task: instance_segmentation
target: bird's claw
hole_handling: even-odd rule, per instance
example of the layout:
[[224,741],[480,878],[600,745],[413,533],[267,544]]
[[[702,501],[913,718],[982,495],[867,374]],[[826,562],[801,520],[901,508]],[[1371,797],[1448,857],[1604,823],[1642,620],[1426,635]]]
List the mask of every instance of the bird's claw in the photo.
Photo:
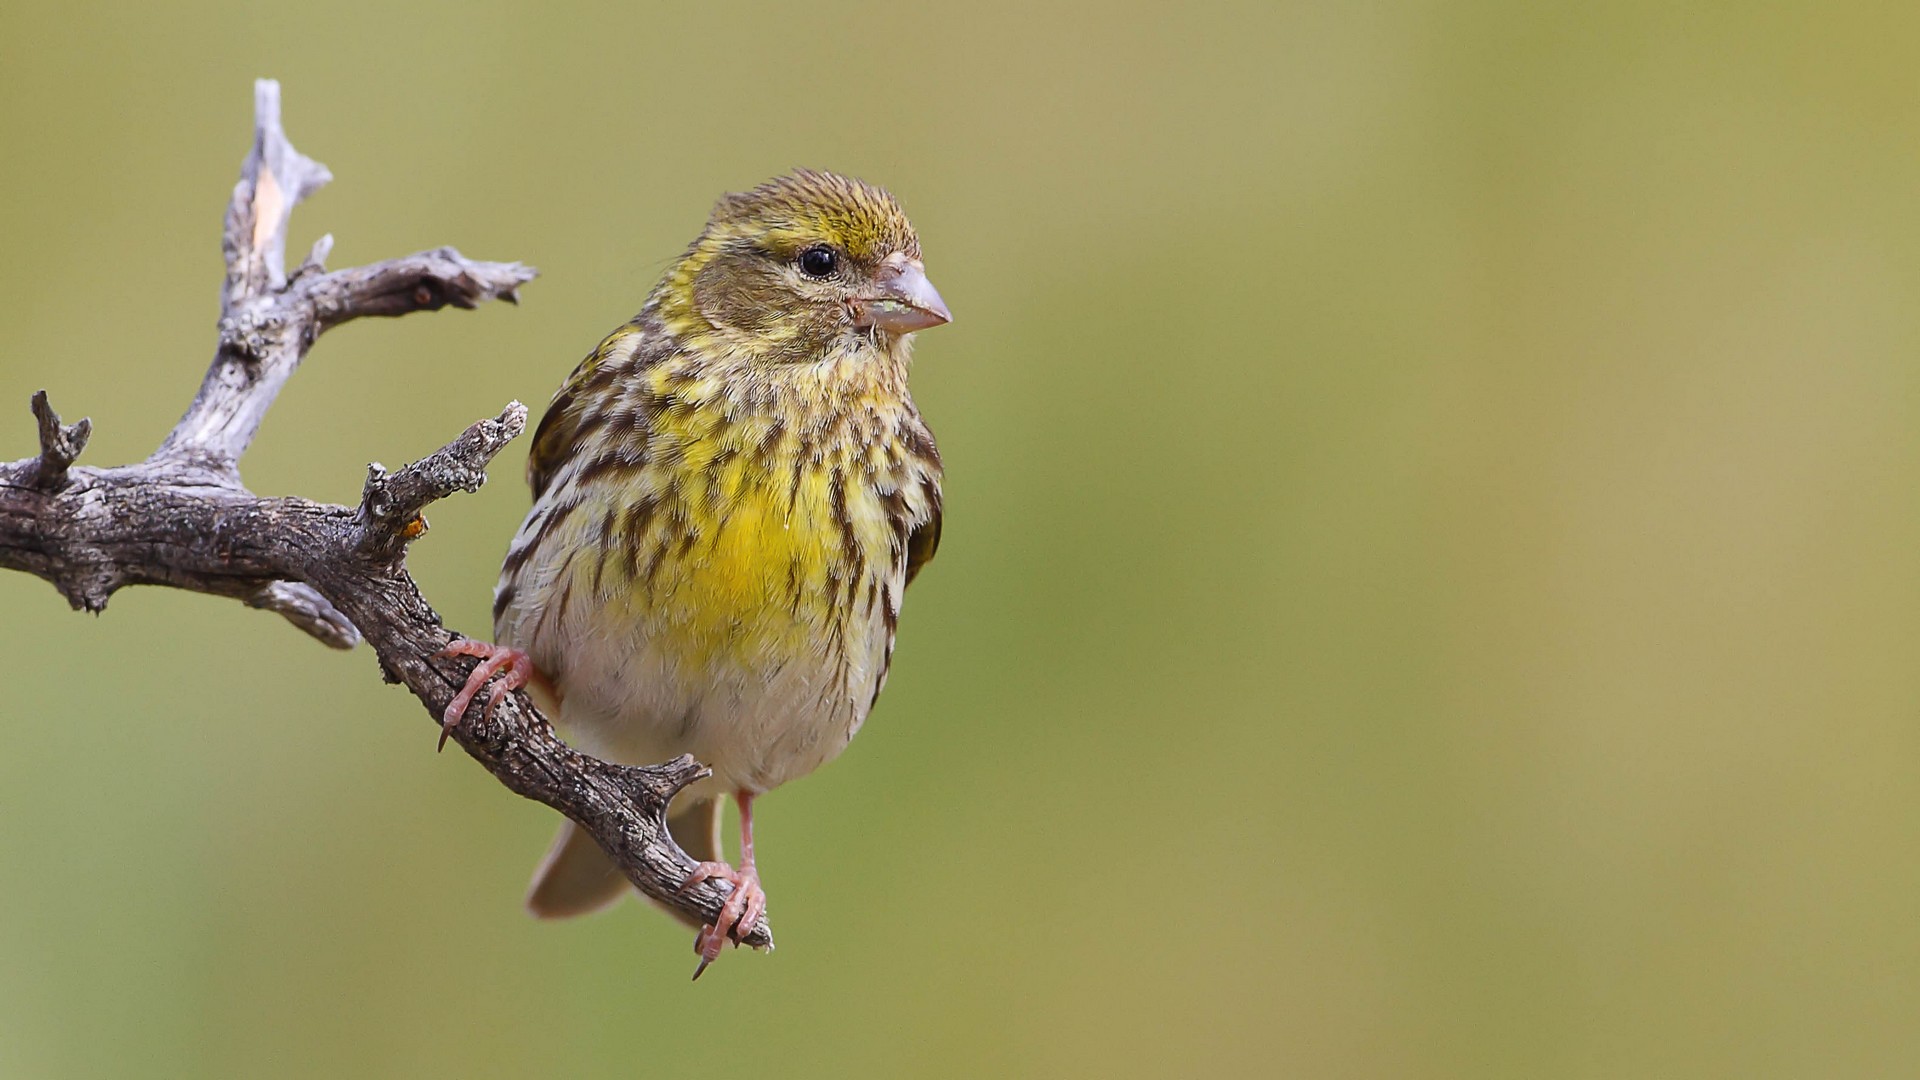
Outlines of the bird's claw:
[[473,699],[489,680],[504,670],[506,674],[493,688],[483,709],[482,716],[488,716],[501,699],[511,692],[527,685],[533,674],[531,659],[525,651],[507,646],[494,645],[468,638],[457,638],[437,654],[437,658],[460,656],[478,657],[483,661],[474,667],[465,685],[448,706],[444,714],[438,749],[442,749],[450,734],[460,723]]
[[733,886],[718,915],[717,923],[704,925],[696,937],[695,950],[701,959],[693,976],[696,980],[717,957],[727,940],[739,945],[758,923],[766,908],[766,896],[752,867],[739,871],[724,862],[701,862],[681,886],[681,893],[707,880],[724,880]]

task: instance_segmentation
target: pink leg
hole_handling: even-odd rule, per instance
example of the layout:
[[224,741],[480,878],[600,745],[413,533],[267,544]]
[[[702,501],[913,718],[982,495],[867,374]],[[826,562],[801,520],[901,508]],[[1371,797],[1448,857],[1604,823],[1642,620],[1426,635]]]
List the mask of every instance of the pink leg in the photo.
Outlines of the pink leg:
[[766,907],[766,896],[759,883],[754,859],[751,807],[755,795],[741,789],[735,793],[741,820],[741,868],[737,870],[724,862],[704,862],[699,864],[683,885],[683,890],[706,880],[719,879],[731,883],[732,889],[719,914],[717,923],[703,927],[696,938],[695,946],[701,960],[692,978],[697,979],[714,960],[727,940],[731,939],[737,945],[759,920]]
[[506,674],[491,692],[482,713],[483,717],[489,714],[502,698],[513,690],[526,686],[535,674],[528,654],[520,649],[490,644],[467,638],[458,638],[435,656],[441,657],[462,656],[480,657],[483,661],[475,666],[466,684],[449,705],[443,715],[443,727],[438,746],[443,749],[449,735],[460,723],[473,699],[489,680],[504,669]]

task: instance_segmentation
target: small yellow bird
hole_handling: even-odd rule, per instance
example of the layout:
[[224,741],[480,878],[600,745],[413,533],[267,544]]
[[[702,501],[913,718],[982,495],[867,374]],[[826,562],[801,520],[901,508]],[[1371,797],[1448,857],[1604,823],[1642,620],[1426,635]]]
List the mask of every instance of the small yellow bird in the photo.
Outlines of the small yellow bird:
[[[942,468],[936,445],[907,391],[912,334],[952,318],[925,274],[917,236],[897,201],[880,187],[829,172],[801,170],[720,200],[699,237],[653,291],[638,316],[606,338],[559,389],[535,435],[528,471],[535,502],[509,549],[494,597],[495,645],[461,640],[448,652],[484,658],[444,717],[450,731],[488,679],[505,671],[488,701],[529,682],[582,750],[613,762],[644,765],[690,752],[714,773],[678,797],[668,822],[678,843],[702,864],[688,883],[718,877],[734,886],[717,924],[700,927],[696,979],[730,937],[737,942],[765,907],[753,857],[752,800],[838,756],[864,723],[886,679],[904,588],[933,556],[940,536]],[[563,917],[595,910],[622,896],[629,884],[589,836],[568,821],[535,876],[526,904],[538,917]],[[737,868],[721,861],[719,798],[730,792],[740,809],[741,853]]]

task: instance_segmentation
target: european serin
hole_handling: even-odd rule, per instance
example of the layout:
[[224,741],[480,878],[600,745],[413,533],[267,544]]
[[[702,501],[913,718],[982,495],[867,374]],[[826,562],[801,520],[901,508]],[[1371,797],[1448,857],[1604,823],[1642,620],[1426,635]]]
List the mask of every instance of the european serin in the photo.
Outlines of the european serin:
[[[535,502],[506,555],[494,602],[496,646],[463,641],[452,651],[485,657],[445,716],[450,728],[490,677],[505,671],[490,700],[530,680],[583,750],[614,762],[644,764],[691,752],[714,773],[678,797],[669,820],[675,839],[702,865],[690,881],[720,877],[734,886],[717,926],[703,926],[695,941],[702,969],[752,925],[766,902],[755,872],[751,810],[754,798],[835,758],[860,728],[886,679],[903,591],[934,553],[941,529],[941,465],[934,441],[907,392],[911,334],[951,319],[923,270],[919,242],[899,204],[883,189],[829,172],[799,171],[719,200],[706,227],[632,320],[608,336],[559,389],[535,436],[528,472]],[[526,903],[535,915],[557,918],[595,910],[623,895],[627,882],[588,835],[568,822],[537,872]],[[720,860],[719,798],[730,791],[740,808],[741,858],[737,869]]]

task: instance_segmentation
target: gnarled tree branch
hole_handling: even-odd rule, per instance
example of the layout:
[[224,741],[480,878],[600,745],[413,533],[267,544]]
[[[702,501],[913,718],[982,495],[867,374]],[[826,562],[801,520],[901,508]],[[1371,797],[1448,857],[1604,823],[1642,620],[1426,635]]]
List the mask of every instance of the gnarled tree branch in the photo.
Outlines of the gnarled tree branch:
[[[295,151],[281,130],[277,83],[256,84],[255,140],[225,218],[226,278],[217,352],[192,404],[159,449],[143,463],[101,468],[73,465],[89,435],[88,421],[63,426],[42,392],[32,398],[41,446],[36,456],[0,465],[0,567],[30,572],[54,584],[76,609],[100,612],[117,589],[136,584],[162,585],[229,597],[278,613],[328,645],[349,649],[363,637],[376,653],[386,679],[405,684],[437,721],[474,666],[471,660],[435,656],[452,639],[404,566],[406,548],[425,531],[424,507],[456,491],[476,491],[494,454],[525,429],[527,410],[517,402],[418,462],[391,473],[371,465],[360,505],[352,508],[297,499],[256,497],[241,484],[237,464],[280,390],[322,332],[353,319],[513,300],[535,273],[521,264],[477,262],[448,247],[349,270],[325,271],[330,236],[290,276],[284,272],[285,229],[294,206],[331,179],[325,167]],[[674,793],[706,773],[690,756],[648,768],[615,765],[580,754],[563,743],[525,695],[515,693],[484,718],[477,704],[452,737],[510,790],[553,807],[588,830],[636,885],[655,900],[708,923],[715,920],[730,887],[715,880],[681,891],[695,865],[666,831],[665,811]],[[746,938],[749,945],[772,945],[764,919]]]

